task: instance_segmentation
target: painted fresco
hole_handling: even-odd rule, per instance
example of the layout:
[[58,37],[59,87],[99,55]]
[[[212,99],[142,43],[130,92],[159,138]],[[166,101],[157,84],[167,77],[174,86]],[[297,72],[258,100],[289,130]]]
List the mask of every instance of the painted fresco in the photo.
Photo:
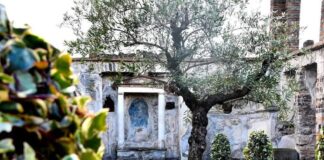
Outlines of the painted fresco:
[[149,116],[149,108],[147,102],[142,98],[137,98],[132,101],[130,106],[129,107],[128,112],[130,121],[130,125],[129,130],[128,139],[133,142],[144,142],[149,141],[151,134],[150,136]]

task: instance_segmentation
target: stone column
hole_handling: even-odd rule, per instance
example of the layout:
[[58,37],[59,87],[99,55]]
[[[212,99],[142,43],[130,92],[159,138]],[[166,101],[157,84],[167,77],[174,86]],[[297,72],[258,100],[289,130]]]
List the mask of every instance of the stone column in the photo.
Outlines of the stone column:
[[159,93],[158,96],[158,136],[159,148],[164,148],[165,132],[165,97],[164,93]]
[[309,159],[314,159],[315,151],[314,153],[315,147],[315,112],[315,108],[313,103],[312,102],[312,97],[309,89],[307,85],[308,81],[307,75],[309,74],[306,68],[302,68],[297,71],[297,79],[299,83],[300,89],[297,94],[296,96],[295,103],[297,111],[296,116],[296,125],[295,129],[296,139],[296,148],[298,151],[300,155],[300,159],[311,160]]
[[124,135],[125,137],[124,132],[124,93],[118,93],[118,103],[117,112],[117,116],[118,122],[117,120],[118,132],[118,148],[122,148],[124,143]]

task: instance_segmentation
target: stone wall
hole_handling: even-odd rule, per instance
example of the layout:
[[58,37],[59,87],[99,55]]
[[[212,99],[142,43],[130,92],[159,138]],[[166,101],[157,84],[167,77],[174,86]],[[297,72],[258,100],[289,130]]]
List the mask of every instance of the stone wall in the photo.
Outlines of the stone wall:
[[[292,116],[294,121],[294,132],[282,134],[278,130],[277,113],[255,104],[250,104],[239,109],[234,109],[231,114],[222,114],[212,111],[209,115],[209,120],[207,140],[208,144],[204,157],[208,159],[210,149],[210,145],[216,133],[223,133],[228,136],[231,144],[232,154],[233,158],[242,158],[242,151],[247,142],[249,133],[255,130],[265,130],[268,135],[271,139],[274,147],[283,148],[297,149],[302,159],[313,159],[314,155],[315,140],[316,134],[318,134],[319,128],[323,126],[324,118],[324,50],[324,43],[320,43],[308,48],[309,52],[305,54],[298,52],[292,53],[293,57],[287,61],[297,74],[295,75],[300,85],[299,91],[297,93],[295,99],[295,103],[291,103],[292,108],[295,112],[295,116]],[[117,88],[113,87],[113,82],[109,74],[101,74],[113,71],[114,66],[109,67],[109,62],[85,62],[87,63],[75,62],[74,68],[80,79],[80,83],[77,91],[83,95],[90,95],[94,100],[89,106],[89,110],[95,112],[102,108],[106,97],[110,97],[114,103],[114,107],[117,108]],[[166,97],[166,101],[174,102],[175,107],[165,111],[165,151],[156,151],[149,154],[163,154],[167,158],[178,158],[186,159],[188,152],[188,140],[191,129],[190,125],[185,123],[184,118],[184,113],[187,109],[182,100],[182,98],[170,95]],[[103,140],[106,146],[106,156],[114,160],[117,156],[117,151],[118,147],[117,142],[117,114],[111,111],[106,121],[109,126],[107,132],[103,136]],[[128,81],[132,83],[146,83],[149,81],[138,78]],[[154,101],[153,99],[146,101]]]
[[[264,130],[269,137],[273,143],[274,147],[277,147],[279,141],[275,134],[276,129],[277,119],[277,111],[273,110],[266,110],[263,106],[251,103],[241,108],[234,109],[231,114],[226,114],[220,113],[214,110],[210,111],[208,115],[209,120],[207,129],[208,131],[206,139],[207,143],[207,148],[204,154],[204,160],[210,159],[210,155],[211,145],[215,135],[219,133],[225,134],[228,138],[230,142],[231,147],[232,157],[239,159],[243,158],[243,149],[246,145],[248,140],[249,134],[253,131],[257,131]],[[187,129],[180,133],[181,141],[181,154],[183,159],[186,159],[188,155],[189,144],[188,143],[188,139],[190,135],[191,127],[189,124],[182,126]],[[184,104],[181,109],[186,109]]]
[[299,90],[296,94],[295,103],[294,105],[296,113],[295,126],[295,133],[294,137],[296,141],[296,148],[300,155],[301,159],[314,159],[314,154],[316,139],[316,137],[319,133],[319,129],[323,124],[323,86],[324,82],[323,82],[322,78],[324,74],[324,65],[323,61],[324,51],[324,42],[319,43],[307,48],[303,49],[308,51],[304,54],[300,52],[293,52],[294,57],[287,62],[295,69],[297,74],[296,77],[299,84]]
[[[148,148],[156,148],[156,144],[154,140],[156,137],[155,133],[157,129],[153,126],[150,130],[153,137],[147,137],[149,143],[136,144],[134,141],[126,145],[132,148],[146,148],[143,150],[122,150],[118,152],[118,144],[117,139],[118,135],[117,116],[116,109],[114,112],[110,112],[107,118],[108,129],[102,138],[106,148],[105,159],[116,159],[118,155],[140,157],[147,152],[148,156],[156,156],[160,154],[169,159],[186,159],[189,147],[188,140],[191,129],[190,125],[184,122],[184,111],[188,109],[183,102],[181,97],[170,95],[166,95],[166,102],[173,102],[174,108],[165,109],[165,150],[152,150]],[[249,133],[256,130],[265,130],[273,142],[275,147],[281,141],[276,137],[275,130],[277,113],[267,110],[262,106],[254,104],[250,104],[239,109],[234,109],[231,114],[222,114],[212,110],[209,114],[209,120],[207,140],[207,149],[204,155],[205,159],[209,159],[210,146],[216,133],[223,133],[228,136],[231,144],[232,154],[233,158],[243,158],[242,151],[247,142]],[[114,108],[118,107],[117,98],[117,88],[113,87],[113,78],[106,74],[101,73],[112,72],[110,67],[104,67],[100,69],[100,66],[109,66],[109,62],[104,62],[86,63],[76,62],[73,67],[80,79],[80,83],[77,90],[83,95],[90,95],[94,101],[88,106],[91,111],[95,112],[102,108],[106,98],[109,96],[114,103]],[[155,123],[156,119],[156,114],[154,110],[154,105],[156,108],[156,95],[137,95],[131,94],[125,96],[125,107],[127,112],[132,101],[137,98],[144,98],[150,108],[149,113],[151,119],[149,123]],[[135,78],[127,82],[130,83],[148,83],[147,79]],[[129,121],[125,120],[126,131],[125,142],[127,142],[127,138],[131,138],[131,136],[127,136],[129,125]],[[125,119],[129,119],[129,115],[125,115]]]
[[296,96],[296,102],[297,110],[296,125],[296,146],[299,153],[301,159],[314,159],[315,153],[314,151],[315,147],[315,128],[316,124],[315,111],[315,93],[316,71],[316,64],[311,64],[305,67],[304,67],[299,71],[298,78],[300,88]]

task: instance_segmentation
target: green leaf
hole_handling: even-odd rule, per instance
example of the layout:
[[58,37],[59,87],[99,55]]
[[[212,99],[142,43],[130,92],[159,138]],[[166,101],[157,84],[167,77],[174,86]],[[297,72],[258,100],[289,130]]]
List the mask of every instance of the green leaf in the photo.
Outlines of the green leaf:
[[90,138],[94,136],[100,132],[100,131],[104,131],[106,128],[106,117],[108,113],[108,111],[109,110],[105,109],[95,115],[95,117],[88,117],[82,124],[81,128],[81,132],[86,139]]
[[0,73],[0,78],[2,82],[6,83],[10,83],[14,82],[14,78],[11,76],[4,73]]
[[21,71],[17,71],[16,74],[19,85],[18,83],[18,90],[21,95],[27,95],[31,94],[36,93],[37,89],[37,87],[34,81],[33,77],[30,73]]
[[65,76],[65,75],[60,72],[58,72],[53,75],[52,76],[55,81],[58,82],[60,89],[63,90],[66,88],[70,87],[73,83],[73,79],[70,78]]
[[23,146],[24,144],[24,159],[27,160],[36,160],[36,155],[34,150],[28,143],[24,142]]
[[93,119],[93,121],[92,125],[90,129],[98,129],[96,130],[104,131],[106,128],[106,118],[108,114],[108,109],[104,109],[102,110],[98,113],[96,115]]
[[90,148],[95,151],[97,151],[101,145],[101,138],[97,136],[92,136],[94,137],[88,138],[89,139],[85,140],[84,145],[86,148]]
[[5,139],[4,139],[0,141],[0,154],[3,153],[10,152],[15,150],[15,148],[13,144],[13,140],[9,138]]
[[4,112],[15,113],[22,113],[24,110],[21,104],[20,103],[12,102],[4,102],[0,103],[0,111]]
[[80,158],[80,160],[101,160],[101,158],[93,151],[88,149],[88,150],[85,151],[81,153]]
[[27,33],[30,28],[28,27],[24,27],[26,28],[13,28],[13,33],[14,33],[19,36],[21,36],[26,33]]
[[48,108],[46,102],[40,99],[33,99],[32,102],[35,106],[39,115],[43,117],[46,117],[48,113]]
[[59,55],[58,59],[56,60],[55,65],[56,69],[61,73],[62,73],[66,76],[70,75],[72,74],[71,69],[72,59],[71,55],[67,53],[62,53],[64,54]]
[[76,145],[74,139],[66,137],[63,137],[55,141],[57,142],[57,143],[60,147],[61,148],[67,153],[70,154],[75,153],[76,147]]
[[91,101],[91,97],[89,96],[77,96],[79,97],[75,97],[73,100],[73,104],[78,106],[78,107],[82,108],[82,109],[86,107],[87,104]]
[[15,71],[19,70],[26,71],[33,67],[35,60],[33,53],[33,52],[31,49],[25,48],[21,46],[15,44],[11,46],[11,49],[8,56],[9,65],[8,69],[11,71]]
[[28,34],[25,35],[23,39],[23,41],[26,45],[28,47],[34,49],[40,48],[47,49],[48,45],[48,43],[42,38],[33,34],[28,33]]
[[97,150],[97,155],[100,155],[98,156],[103,157],[105,152],[105,146],[102,142],[100,146]]

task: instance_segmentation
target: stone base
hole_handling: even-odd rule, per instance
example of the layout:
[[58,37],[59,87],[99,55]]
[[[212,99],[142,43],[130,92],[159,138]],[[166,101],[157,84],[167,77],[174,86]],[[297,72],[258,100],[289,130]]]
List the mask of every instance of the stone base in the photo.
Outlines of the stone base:
[[294,149],[286,148],[274,148],[273,151],[273,156],[274,160],[299,160],[299,156],[298,152]]
[[117,150],[117,160],[165,160],[166,150],[167,149],[153,149],[141,148],[137,148],[135,149],[125,149]]

